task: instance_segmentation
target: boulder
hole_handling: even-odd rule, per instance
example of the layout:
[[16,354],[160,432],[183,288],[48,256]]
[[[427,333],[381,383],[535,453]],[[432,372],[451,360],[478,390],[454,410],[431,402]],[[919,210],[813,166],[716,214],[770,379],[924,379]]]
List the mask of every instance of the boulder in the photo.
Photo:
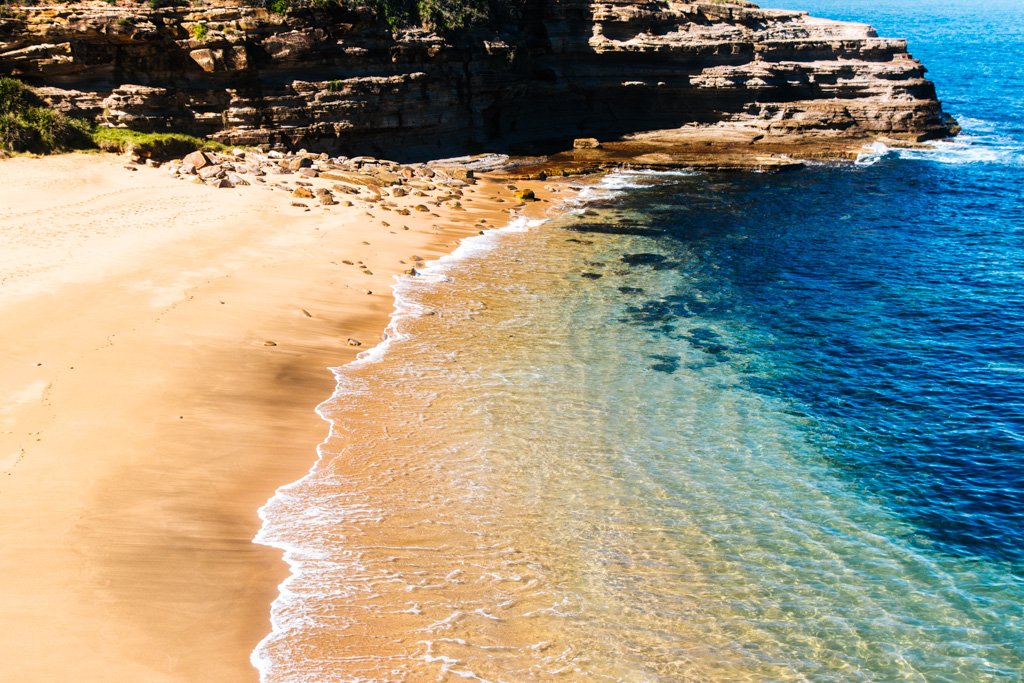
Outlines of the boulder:
[[198,169],[198,176],[205,180],[213,178],[224,177],[224,169],[219,165],[213,164],[215,165],[208,165]]
[[292,196],[296,198],[306,199],[310,199],[314,197],[313,192],[305,187],[298,187],[292,192]]
[[213,162],[207,154],[200,149],[185,156],[183,160],[183,165],[190,165],[194,170],[198,170],[212,164]]
[[473,169],[461,167],[454,167],[454,168],[445,169],[449,175],[453,180],[464,181],[475,179],[475,173]]
[[595,138],[576,138],[573,143],[573,149],[601,149],[601,143]]

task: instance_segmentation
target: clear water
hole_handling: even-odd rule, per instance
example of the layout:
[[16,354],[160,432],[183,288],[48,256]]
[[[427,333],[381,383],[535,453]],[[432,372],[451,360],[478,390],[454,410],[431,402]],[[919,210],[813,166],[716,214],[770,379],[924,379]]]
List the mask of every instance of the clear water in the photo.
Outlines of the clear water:
[[310,476],[284,489],[265,507],[260,541],[285,548],[294,571],[273,608],[274,630],[253,655],[266,681],[432,680],[797,681],[1012,681],[1024,679],[1024,243],[1024,9],[1015,2],[803,1],[811,13],[870,22],[884,35],[906,35],[967,135],[930,151],[875,150],[854,167],[817,166],[788,175],[619,174],[594,191],[585,212],[479,239],[398,290],[400,305],[388,344],[338,372],[339,390],[321,409],[333,429]]

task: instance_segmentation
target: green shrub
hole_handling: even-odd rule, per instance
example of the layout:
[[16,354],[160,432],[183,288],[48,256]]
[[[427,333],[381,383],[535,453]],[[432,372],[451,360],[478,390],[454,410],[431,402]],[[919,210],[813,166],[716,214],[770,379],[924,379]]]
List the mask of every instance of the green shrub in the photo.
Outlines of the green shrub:
[[423,24],[436,30],[448,31],[465,29],[470,26],[484,23],[489,18],[489,8],[485,0],[419,0],[417,8],[420,19]]
[[62,151],[87,146],[89,142],[88,131],[88,125],[79,120],[67,117],[59,112],[43,107],[29,107],[21,117],[36,133],[37,139],[34,151],[45,153],[56,151]]
[[0,115],[20,111],[24,109],[28,104],[26,100],[26,92],[25,88],[20,81],[7,77],[0,77]]
[[191,29],[192,36],[197,40],[204,41],[208,34],[208,28],[206,24],[198,23],[193,25]]
[[88,136],[89,126],[86,122],[70,117],[46,107],[33,92],[15,79],[0,77],[0,147],[8,151],[46,153],[83,147],[91,144]]
[[22,119],[12,114],[1,114],[0,119],[0,149],[11,152],[24,152],[29,150],[33,143],[35,137],[34,133]]

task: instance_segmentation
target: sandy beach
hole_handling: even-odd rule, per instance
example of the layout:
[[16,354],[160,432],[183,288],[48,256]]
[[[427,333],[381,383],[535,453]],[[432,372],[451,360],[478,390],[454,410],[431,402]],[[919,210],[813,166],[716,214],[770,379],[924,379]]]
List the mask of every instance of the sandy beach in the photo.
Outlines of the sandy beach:
[[0,370],[4,401],[0,416],[0,576],[6,594],[0,605],[0,654],[6,679],[14,681],[254,681],[249,653],[269,629],[268,609],[287,570],[278,551],[251,543],[260,523],[256,511],[280,487],[305,473],[328,426],[313,411],[334,389],[329,367],[343,364],[379,340],[392,307],[392,278],[413,266],[413,256],[430,259],[451,249],[461,237],[478,232],[481,217],[496,225],[507,219],[512,192],[497,182],[481,182],[465,191],[465,211],[433,210],[401,217],[364,203],[307,210],[292,206],[286,193],[255,187],[219,190],[171,178],[160,169],[126,170],[124,158],[101,155],[71,155],[40,159],[18,158],[0,162],[0,325],[5,341]]

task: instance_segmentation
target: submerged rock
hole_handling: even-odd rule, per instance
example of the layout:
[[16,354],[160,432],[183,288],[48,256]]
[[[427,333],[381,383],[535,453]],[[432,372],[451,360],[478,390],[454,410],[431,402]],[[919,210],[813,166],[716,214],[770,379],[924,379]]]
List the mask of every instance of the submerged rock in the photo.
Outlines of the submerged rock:
[[632,266],[639,265],[650,265],[659,264],[666,261],[667,257],[663,255],[650,253],[626,254],[620,259],[624,263]]

